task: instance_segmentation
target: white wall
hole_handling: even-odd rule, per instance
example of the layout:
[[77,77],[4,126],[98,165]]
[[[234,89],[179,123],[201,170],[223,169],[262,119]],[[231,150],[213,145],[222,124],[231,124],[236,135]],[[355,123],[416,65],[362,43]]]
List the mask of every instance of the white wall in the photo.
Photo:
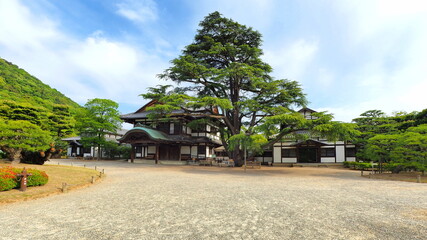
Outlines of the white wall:
[[282,158],[282,162],[285,163],[297,163],[297,158]]
[[181,154],[190,154],[190,146],[181,146]]
[[156,146],[148,146],[148,149],[146,154],[155,154],[156,152]]
[[343,146],[336,146],[336,161],[339,162],[344,162],[345,158],[345,147]]
[[197,146],[191,146],[191,152],[192,156],[196,156],[197,154]]
[[273,158],[274,162],[280,162],[281,158],[281,148],[279,147],[273,147]]
[[170,123],[170,134],[173,134],[174,132],[174,123]]
[[321,157],[321,163],[335,163],[335,158],[331,157]]

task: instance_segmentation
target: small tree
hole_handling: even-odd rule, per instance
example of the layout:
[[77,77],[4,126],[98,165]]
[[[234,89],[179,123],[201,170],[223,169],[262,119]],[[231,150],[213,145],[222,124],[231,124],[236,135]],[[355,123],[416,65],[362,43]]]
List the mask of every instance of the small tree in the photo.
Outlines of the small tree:
[[78,121],[77,126],[80,132],[81,136],[81,141],[85,147],[97,146],[98,150],[98,159],[102,158],[102,149],[106,142],[105,135],[108,133],[116,133],[120,127],[122,122],[120,118],[120,115],[117,109],[119,104],[111,100],[107,99],[100,99],[96,98],[88,101],[85,105],[85,108],[79,112],[78,117]]
[[43,130],[38,126],[27,121],[19,120],[5,120],[0,118],[0,149],[7,153],[9,160],[20,162],[22,157],[22,151],[35,151],[47,148],[52,141],[49,132]]

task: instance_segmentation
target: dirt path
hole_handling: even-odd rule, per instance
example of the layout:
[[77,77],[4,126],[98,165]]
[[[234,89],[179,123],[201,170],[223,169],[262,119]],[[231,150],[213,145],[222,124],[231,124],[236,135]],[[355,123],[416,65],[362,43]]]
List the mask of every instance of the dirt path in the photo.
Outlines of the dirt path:
[[338,169],[312,168],[264,168],[260,170],[250,170],[245,174],[242,169],[189,166],[158,166],[106,161],[80,163],[88,165],[95,164],[100,168],[104,168],[108,177],[103,183],[84,189],[28,202],[18,203],[0,207],[0,239],[205,239],[423,239],[427,234],[427,184],[422,184],[368,179],[359,177],[359,173]]

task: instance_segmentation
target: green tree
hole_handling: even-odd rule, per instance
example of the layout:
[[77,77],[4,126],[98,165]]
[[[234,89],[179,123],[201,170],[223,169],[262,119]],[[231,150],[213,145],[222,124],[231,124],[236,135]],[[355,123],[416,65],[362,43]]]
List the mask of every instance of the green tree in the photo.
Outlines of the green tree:
[[49,132],[43,130],[38,126],[27,121],[19,120],[5,120],[0,117],[0,149],[7,153],[9,160],[20,162],[22,155],[21,156],[22,151],[35,151],[47,148],[52,141]]
[[[150,88],[148,93],[140,95],[147,99],[155,99],[162,103],[154,106],[147,110],[158,112],[151,117],[167,114],[176,109],[184,109],[189,112],[198,111],[202,109],[206,112],[210,122],[219,126],[223,145],[229,150],[230,139],[240,139],[237,135],[247,132],[251,136],[263,134],[269,137],[260,146],[264,149],[270,148],[285,135],[295,132],[296,130],[317,127],[318,132],[324,134],[331,130],[337,130],[330,128],[332,115],[318,112],[316,121],[308,121],[292,108],[305,106],[307,101],[300,85],[295,81],[284,79],[275,79],[269,75],[273,71],[269,64],[262,61],[261,34],[251,28],[224,17],[218,11],[210,14],[201,22],[193,43],[185,47],[182,55],[172,61],[172,66],[159,75],[160,79],[171,80],[183,86],[168,92],[168,86],[160,86],[156,88]],[[231,156],[239,166],[242,162],[242,150],[239,144],[235,144]]]
[[62,105],[56,104],[53,107],[53,111],[48,116],[48,128],[52,133],[52,135],[58,138],[62,138],[65,136],[71,135],[74,131],[75,124],[75,120],[70,111],[70,107],[66,105]]
[[102,158],[102,150],[103,146],[107,144],[105,136],[108,133],[116,133],[120,127],[122,122],[120,118],[120,114],[118,110],[118,104],[112,100],[106,99],[100,99],[96,98],[88,101],[85,105],[83,109],[78,113],[78,117],[77,128],[79,129],[81,136],[81,141],[85,147],[96,146],[98,147],[98,159]]

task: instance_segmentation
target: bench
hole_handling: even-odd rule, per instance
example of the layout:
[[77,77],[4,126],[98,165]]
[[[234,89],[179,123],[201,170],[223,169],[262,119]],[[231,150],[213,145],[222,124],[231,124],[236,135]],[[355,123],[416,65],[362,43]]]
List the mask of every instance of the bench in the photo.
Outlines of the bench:
[[205,165],[209,166],[212,166],[212,161],[214,160],[210,159],[201,159],[203,160],[199,160],[199,165],[202,165],[207,166]]
[[260,170],[261,166],[261,162],[255,161],[247,161],[246,163],[246,167],[257,168],[259,168]]
[[234,167],[235,165],[234,160],[232,159],[228,159],[230,160],[225,160],[221,162],[218,163],[218,166],[222,167],[223,166],[230,167]]

